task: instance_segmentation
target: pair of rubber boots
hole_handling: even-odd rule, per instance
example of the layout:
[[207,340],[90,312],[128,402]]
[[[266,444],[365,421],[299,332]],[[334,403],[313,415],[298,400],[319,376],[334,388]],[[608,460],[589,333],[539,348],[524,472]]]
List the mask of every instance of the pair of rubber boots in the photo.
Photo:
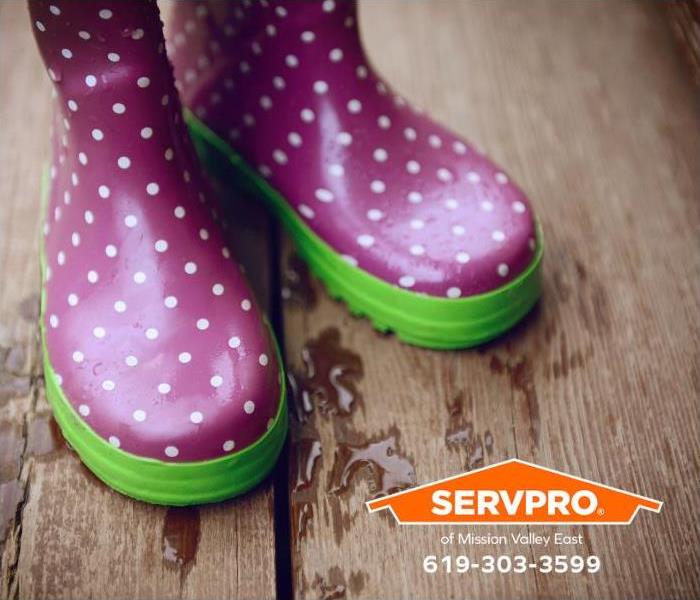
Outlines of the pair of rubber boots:
[[434,348],[463,348],[491,339],[515,324],[537,302],[541,246],[534,217],[522,192],[483,154],[412,107],[374,72],[360,44],[355,1],[243,0],[173,3],[165,41],[157,5],[153,0],[29,0],[31,23],[54,89],[53,160],[47,180],[47,210],[43,241],[42,328],[47,395],[64,435],[90,469],[115,490],[144,501],[176,505],[217,501],[248,490],[269,473],[282,447],[287,429],[284,375],[275,340],[223,238],[191,138],[205,163],[227,165],[234,180],[255,190],[288,229],[301,256],[333,295],[343,299],[352,312],[367,316],[379,330],[389,330],[408,343]]

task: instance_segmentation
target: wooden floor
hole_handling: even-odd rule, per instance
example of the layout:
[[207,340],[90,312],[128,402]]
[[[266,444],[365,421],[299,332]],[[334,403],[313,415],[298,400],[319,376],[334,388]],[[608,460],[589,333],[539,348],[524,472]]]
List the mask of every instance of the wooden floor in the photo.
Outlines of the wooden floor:
[[[274,476],[245,497],[215,506],[174,511],[130,501],[98,483],[63,444],[46,404],[37,344],[39,173],[48,156],[49,86],[33,44],[23,1],[0,2],[0,493],[2,497],[0,596],[11,598],[381,598],[696,598],[700,596],[700,123],[698,92],[657,3],[539,0],[366,2],[361,21],[373,60],[398,89],[486,149],[523,184],[540,216],[546,239],[543,301],[513,333],[478,350],[443,353],[407,347],[354,318],[310,279],[273,223],[244,199],[246,218],[231,233],[279,332],[296,390],[290,444]],[[442,527],[399,527],[383,514],[369,515],[362,503],[389,485],[421,483],[514,456],[659,499],[666,503],[659,516],[642,511],[631,526],[564,529],[585,536],[585,552],[600,555],[604,568],[597,575],[424,575],[422,556],[441,552]],[[489,545],[475,550],[476,557],[504,549]]]

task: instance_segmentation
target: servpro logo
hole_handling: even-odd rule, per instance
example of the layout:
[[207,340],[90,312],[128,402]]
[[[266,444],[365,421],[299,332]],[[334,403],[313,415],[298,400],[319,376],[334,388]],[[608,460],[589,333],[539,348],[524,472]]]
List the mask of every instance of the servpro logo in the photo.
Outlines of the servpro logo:
[[372,512],[389,508],[400,524],[450,524],[473,523],[496,524],[502,523],[517,524],[629,524],[641,507],[658,513],[663,503],[659,501],[532,464],[518,459],[512,459],[480,469],[431,483],[367,502],[368,509]]

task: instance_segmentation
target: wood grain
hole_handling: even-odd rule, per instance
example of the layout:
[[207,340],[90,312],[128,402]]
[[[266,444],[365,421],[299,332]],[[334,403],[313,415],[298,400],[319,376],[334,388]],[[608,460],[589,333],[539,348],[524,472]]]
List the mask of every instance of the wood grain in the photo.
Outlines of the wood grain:
[[[66,446],[54,424],[44,396],[37,348],[38,273],[39,187],[42,167],[49,160],[48,143],[50,105],[48,80],[33,44],[25,2],[4,3],[0,12],[1,68],[4,83],[0,97],[1,164],[0,191],[0,352],[0,428],[2,456],[1,484],[3,507],[3,527],[7,526],[0,571],[2,598],[254,598],[275,596],[274,490],[270,480],[242,498],[217,505],[185,510],[170,510],[135,502],[112,491],[97,481]],[[245,210],[230,205],[227,212],[237,214],[229,228],[232,246],[248,269],[255,290],[264,306],[269,301],[271,256],[268,241],[269,219],[259,210]]]
[[[440,353],[411,348],[373,331],[367,322],[353,318],[314,283],[317,302],[310,309],[291,301],[283,311],[287,356],[315,408],[294,426],[290,488],[294,593],[296,597],[689,598],[700,595],[698,524],[700,465],[698,278],[700,116],[691,84],[662,15],[649,3],[539,2],[384,2],[363,4],[362,25],[372,59],[398,89],[486,149],[524,185],[541,218],[546,240],[543,302],[512,334],[475,351]],[[563,549],[562,553],[599,554],[605,567],[596,575],[424,575],[423,555],[446,553],[438,539],[450,528],[395,526],[386,515],[368,514],[362,503],[382,488],[386,468],[400,482],[409,479],[412,464],[418,484],[514,456],[667,501],[661,515],[640,514],[630,527],[563,529],[586,536],[584,547]],[[348,414],[332,409],[335,388],[328,379],[328,355],[346,367],[345,384],[354,381],[360,397]],[[488,546],[465,549],[474,558],[513,547]],[[319,337],[337,328],[342,352],[324,340],[319,351]],[[301,355],[305,346],[306,362],[325,361],[321,374],[310,377]],[[530,527],[534,533],[551,533],[551,528]],[[542,548],[529,547],[525,553],[536,557]],[[498,528],[500,534],[529,529]]]

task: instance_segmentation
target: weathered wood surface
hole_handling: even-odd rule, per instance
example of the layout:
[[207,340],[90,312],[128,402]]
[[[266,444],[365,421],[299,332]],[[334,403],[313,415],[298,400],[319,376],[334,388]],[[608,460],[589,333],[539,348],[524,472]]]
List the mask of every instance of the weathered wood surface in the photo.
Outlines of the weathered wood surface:
[[[593,598],[697,597],[700,592],[698,501],[700,478],[699,300],[700,118],[690,78],[658,5],[629,3],[543,2],[403,2],[365,3],[365,37],[377,65],[401,91],[489,150],[527,190],[541,218],[545,236],[544,297],[538,309],[515,332],[477,351],[442,353],[411,348],[374,332],[367,322],[353,318],[314,283],[316,305],[303,311],[292,301],[283,312],[288,363],[296,367],[302,390],[317,398],[315,409],[296,426],[291,454],[301,457],[290,473],[294,595],[309,598],[345,593],[348,597]],[[452,528],[395,526],[386,514],[368,514],[362,503],[382,487],[414,480],[421,483],[514,456],[668,501],[660,515],[641,513],[631,527],[569,528],[586,536],[583,552],[601,555],[603,571],[595,575],[424,575],[422,556],[446,553],[438,538]],[[358,397],[347,414],[338,408],[330,367],[348,369],[341,381],[356,388]],[[514,548],[493,546],[465,550],[474,558]],[[304,344],[317,373],[310,381],[301,355]],[[340,332],[338,352],[328,331]],[[528,528],[498,528],[497,534]]]
[[[618,598],[639,597],[693,598],[699,595],[700,389],[700,238],[700,115],[690,78],[660,8],[650,3],[525,2],[366,2],[362,11],[363,32],[375,62],[399,89],[484,147],[522,183],[540,214],[546,237],[544,300],[515,332],[476,351],[441,353],[407,347],[354,318],[303,273],[285,241],[278,283],[262,215],[236,227],[235,238],[259,293],[266,300],[281,287],[284,348],[298,390],[286,481],[279,477],[277,501],[270,481],[241,499],[195,511],[169,511],[128,500],[96,483],[55,433],[43,395],[37,343],[39,171],[48,157],[48,85],[32,43],[23,1],[0,2],[0,319],[0,492],[2,496],[1,597],[190,597],[341,597]],[[383,515],[368,515],[363,502],[383,487],[418,483],[515,456],[667,501],[660,515],[641,513],[631,527],[584,528],[586,553],[600,554],[605,567],[596,576],[423,575],[422,556],[446,551],[438,541],[443,528],[398,527]],[[311,377],[301,354],[318,368]],[[484,546],[474,557],[504,549]],[[289,492],[289,522],[283,508]]]
[[[2,173],[0,180],[0,387],[0,476],[3,505],[2,598],[251,598],[275,596],[275,549],[273,484],[270,480],[236,501],[192,509],[167,509],[132,501],[106,488],[87,471],[61,438],[44,397],[37,340],[40,173],[48,158],[49,84],[34,46],[24,1],[3,2],[0,12],[0,70],[3,80],[0,89],[0,122]],[[245,219],[237,218],[231,242],[250,272],[259,299],[268,305],[271,256],[266,234],[270,226],[263,212],[247,210]]]

